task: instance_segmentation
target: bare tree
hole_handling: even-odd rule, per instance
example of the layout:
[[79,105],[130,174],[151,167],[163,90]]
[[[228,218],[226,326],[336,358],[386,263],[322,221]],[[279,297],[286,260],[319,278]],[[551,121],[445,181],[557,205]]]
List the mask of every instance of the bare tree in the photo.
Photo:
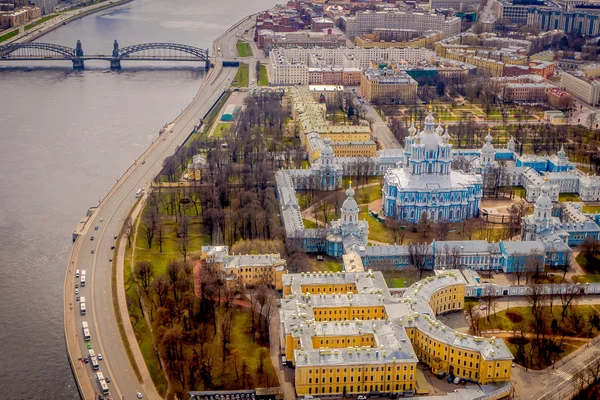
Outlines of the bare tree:
[[562,308],[561,315],[561,321],[564,321],[568,310],[570,306],[576,303],[577,299],[581,293],[581,289],[580,285],[576,284],[568,284],[559,292],[559,296],[561,303]]
[[125,221],[124,224],[124,233],[127,238],[128,242],[128,246],[131,246],[131,236],[133,229],[133,223],[131,217],[132,216],[128,216]]
[[151,248],[154,236],[156,232],[158,224],[158,215],[154,207],[148,207],[144,214],[144,226],[143,230],[148,244],[148,248]]
[[152,280],[154,276],[152,264],[148,261],[138,261],[134,271],[136,280],[141,286],[144,292],[147,296],[149,295],[150,287]]
[[414,242],[409,245],[409,258],[410,262],[419,272],[419,277],[421,280],[424,270],[426,269],[427,261],[429,254],[429,245],[425,242]]

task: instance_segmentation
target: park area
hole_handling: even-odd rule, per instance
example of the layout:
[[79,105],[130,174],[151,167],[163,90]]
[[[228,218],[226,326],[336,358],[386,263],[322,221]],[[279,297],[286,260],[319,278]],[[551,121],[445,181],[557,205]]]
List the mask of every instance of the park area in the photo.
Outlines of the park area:
[[240,41],[238,41],[236,45],[237,51],[239,56],[242,57],[249,57],[253,55],[253,53],[250,44],[246,42]]
[[277,386],[277,379],[270,357],[268,334],[269,318],[262,318],[254,309],[253,294],[238,286],[227,285],[221,270],[208,267],[200,271],[191,266],[201,256],[200,247],[210,243],[210,237],[203,230],[198,206],[177,189],[163,189],[149,196],[139,219],[126,223],[124,234],[127,239],[125,255],[125,288],[131,321],[139,344],[156,387],[161,395],[174,394],[182,398],[187,390],[230,390]]

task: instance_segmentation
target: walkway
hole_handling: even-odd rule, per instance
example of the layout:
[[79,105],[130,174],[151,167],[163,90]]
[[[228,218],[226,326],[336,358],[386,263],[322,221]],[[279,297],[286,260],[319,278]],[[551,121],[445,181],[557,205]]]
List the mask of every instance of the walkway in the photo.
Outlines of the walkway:
[[[162,398],[157,391],[154,384],[139,346],[137,342],[135,332],[131,323],[129,313],[127,306],[124,278],[124,264],[127,239],[121,235],[118,247],[119,251],[116,258],[117,267],[116,269],[118,305],[118,309],[127,339],[127,344],[133,355],[134,360],[141,375],[142,380],[141,384],[144,391],[150,399],[160,399]],[[145,203],[145,198],[138,202],[131,215],[131,219],[135,221],[142,211]],[[134,229],[134,233],[132,241],[132,249],[135,249],[136,245],[139,220]],[[132,258],[131,262],[133,263],[133,252],[132,250]]]

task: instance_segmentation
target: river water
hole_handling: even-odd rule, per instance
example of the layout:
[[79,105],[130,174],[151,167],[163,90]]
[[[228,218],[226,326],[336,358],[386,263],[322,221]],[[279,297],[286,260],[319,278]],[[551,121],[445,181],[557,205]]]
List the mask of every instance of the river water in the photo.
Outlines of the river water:
[[[168,64],[142,65],[124,62],[122,72],[109,72],[107,61],[86,62],[86,71],[72,72],[70,63],[42,63],[42,68],[17,67],[12,63],[0,63],[0,399],[79,399],[66,354],[63,326],[63,284],[71,243],[71,232],[89,207],[97,204],[138,155],[156,138],[161,127],[175,118],[191,100],[202,82],[204,71],[202,64],[173,68]],[[130,3],[76,20],[42,37],[39,41],[74,47],[77,39],[81,39],[85,53],[111,54],[113,40],[118,39],[121,47],[137,43],[172,42],[209,48],[214,39],[242,17],[273,5],[274,0],[161,0],[136,0]]]

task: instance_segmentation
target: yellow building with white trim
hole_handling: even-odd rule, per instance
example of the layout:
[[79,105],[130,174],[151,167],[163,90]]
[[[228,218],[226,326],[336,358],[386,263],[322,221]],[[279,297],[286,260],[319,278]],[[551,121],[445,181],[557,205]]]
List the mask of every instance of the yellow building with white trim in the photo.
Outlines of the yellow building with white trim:
[[391,296],[381,272],[339,272],[289,274],[283,275],[283,297],[280,310],[282,351],[289,363],[296,368],[295,383],[297,395],[351,395],[371,393],[397,393],[414,394],[416,390],[416,371],[418,360],[428,364],[434,373],[443,371],[481,384],[509,381],[512,355],[502,340],[480,338],[453,331],[435,318],[439,314],[463,309],[464,304],[465,282],[459,271],[451,270],[423,280],[409,287],[401,299]]

